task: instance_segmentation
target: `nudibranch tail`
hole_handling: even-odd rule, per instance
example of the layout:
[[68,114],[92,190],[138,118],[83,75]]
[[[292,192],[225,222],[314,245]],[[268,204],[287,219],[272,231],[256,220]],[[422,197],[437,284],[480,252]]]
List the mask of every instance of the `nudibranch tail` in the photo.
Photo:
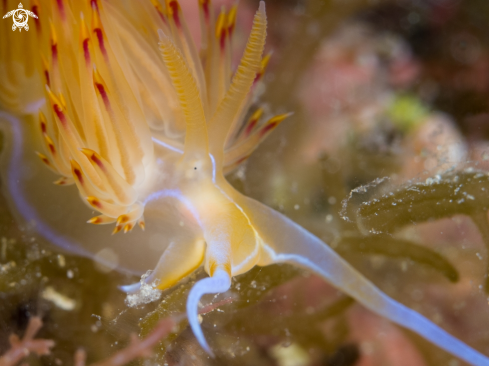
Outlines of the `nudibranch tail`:
[[200,325],[198,315],[198,308],[200,300],[203,295],[210,294],[224,293],[224,292],[228,291],[231,285],[231,278],[229,274],[225,269],[217,268],[211,277],[205,278],[197,282],[191,289],[187,299],[187,314],[190,326],[199,343],[206,352],[213,357],[214,355],[205,338]]
[[465,344],[423,316],[389,297],[368,280],[321,240],[281,214],[258,202],[246,197],[242,196],[236,199],[241,206],[245,207],[254,226],[264,241],[265,250],[269,253],[269,259],[271,263],[289,262],[298,265],[313,271],[375,313],[417,333],[429,341],[455,356],[473,365],[480,366],[489,366],[489,358]]

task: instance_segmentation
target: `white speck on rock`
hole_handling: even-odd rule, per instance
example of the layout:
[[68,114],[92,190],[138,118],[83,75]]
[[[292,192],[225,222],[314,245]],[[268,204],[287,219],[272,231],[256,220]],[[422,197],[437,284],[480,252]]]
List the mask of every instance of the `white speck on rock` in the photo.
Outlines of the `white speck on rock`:
[[74,310],[76,305],[76,301],[58,292],[52,287],[48,286],[42,291],[41,295],[44,299],[52,302],[59,308],[66,311],[70,311]]

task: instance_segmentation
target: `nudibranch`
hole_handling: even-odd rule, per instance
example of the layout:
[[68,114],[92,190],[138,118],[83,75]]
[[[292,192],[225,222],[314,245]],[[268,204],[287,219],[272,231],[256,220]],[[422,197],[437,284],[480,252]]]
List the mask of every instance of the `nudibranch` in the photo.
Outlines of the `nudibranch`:
[[[267,23],[264,1],[260,3],[244,53],[236,70],[232,72],[230,47],[236,16],[236,6],[214,18],[209,0],[199,0],[202,29],[202,53],[197,52],[177,1],[118,1],[102,0],[76,1],[35,2],[40,22],[37,29],[42,61],[37,68],[45,83],[46,103],[37,118],[21,121],[13,115],[0,114],[6,147],[2,157],[4,187],[13,209],[26,228],[36,231],[61,247],[81,255],[91,256],[109,266],[139,274],[155,269],[144,281],[161,289],[169,288],[201,266],[209,276],[195,283],[188,296],[187,311],[190,325],[200,345],[211,354],[198,320],[198,302],[203,295],[226,292],[230,287],[231,278],[258,266],[287,262],[306,268],[318,274],[372,311],[419,334],[448,352],[474,365],[489,365],[489,358],[455,338],[423,316],[390,298],[358,272],[322,241],[280,213],[237,192],[226,180],[225,174],[240,165],[286,115],[262,119],[263,109],[257,109],[245,120],[254,97],[254,91],[269,58],[263,55]],[[138,284],[121,287],[128,292],[138,291]],[[88,221],[92,226],[85,224],[92,210],[99,213]],[[41,167],[34,150],[48,169]],[[53,186],[53,173],[59,176]]]

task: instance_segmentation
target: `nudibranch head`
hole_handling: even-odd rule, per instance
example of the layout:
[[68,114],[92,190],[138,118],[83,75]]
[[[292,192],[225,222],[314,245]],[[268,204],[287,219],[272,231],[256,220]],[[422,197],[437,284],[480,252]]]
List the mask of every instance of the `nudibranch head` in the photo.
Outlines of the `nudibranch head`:
[[[39,66],[43,71],[47,104],[39,114],[39,131],[45,150],[37,153],[44,164],[61,177],[54,183],[61,185],[76,184],[83,201],[100,214],[87,221],[93,224],[115,224],[114,233],[131,231],[137,225],[144,229],[144,202],[161,180],[161,175],[172,176],[173,186],[182,186],[182,181],[200,179],[206,170],[208,176],[230,172],[244,162],[258,145],[287,115],[279,115],[266,120],[262,120],[263,108],[257,108],[248,120],[243,121],[253,101],[254,85],[261,79],[270,56],[261,57],[263,46],[246,48],[241,68],[235,72],[236,83],[232,83],[230,48],[236,17],[236,5],[227,13],[223,10],[215,21],[209,1],[199,1],[203,30],[203,47],[199,55],[190,36],[178,1],[154,2],[137,5],[95,0],[88,2],[59,2],[55,5],[42,2],[36,6],[46,13],[42,21],[52,18],[40,34],[42,62]],[[157,162],[161,155],[181,155],[180,166],[163,172]],[[260,35],[252,33],[249,44],[264,42],[264,24]],[[253,74],[253,84],[246,88],[239,85],[247,74]]]
[[[32,56],[30,48],[21,52],[16,48],[9,32],[2,32],[0,67],[11,68],[15,63],[24,69],[20,73],[8,72],[3,74],[27,76],[33,74],[37,81],[30,88],[44,90],[43,107],[35,114],[36,124],[10,125],[23,142],[15,142],[13,148],[23,145],[30,146],[47,168],[45,173],[38,170],[25,151],[9,158],[8,176],[12,181],[10,196],[23,219],[57,244],[84,255],[94,255],[97,259],[130,271],[143,272],[156,264],[154,260],[143,260],[146,247],[158,252],[189,234],[193,242],[207,242],[201,226],[212,216],[214,222],[223,211],[216,202],[228,205],[228,200],[217,182],[225,182],[224,175],[239,167],[287,115],[265,116],[264,109],[256,103],[256,90],[263,77],[270,55],[263,56],[266,33],[265,4],[260,5],[249,40],[240,63],[234,71],[231,61],[231,45],[236,23],[237,2],[227,11],[223,8],[217,17],[214,13],[210,1],[198,1],[202,30],[200,51],[196,49],[178,1],[115,2],[107,0],[73,1],[32,1],[25,6],[40,15],[28,36],[37,38],[37,48]],[[10,110],[22,108],[11,101],[25,98],[20,79],[0,91],[2,106],[12,105]],[[131,238],[107,239],[104,224],[110,224],[112,234],[133,232]],[[30,167],[30,175],[19,177],[20,185],[13,184],[19,166]],[[146,229],[163,216],[165,220],[145,234],[135,234],[135,226]],[[155,232],[165,244],[147,244],[155,241]],[[212,273],[215,266],[210,258],[206,267]],[[131,248],[131,241],[138,241],[139,250]],[[99,255],[103,249],[111,250],[111,255]],[[87,222],[101,227],[97,229],[86,227]],[[46,184],[48,179],[54,182],[56,189]],[[165,240],[163,232],[170,233]],[[49,177],[54,172],[58,178]]]
[[[243,208],[235,200],[235,193],[223,176],[242,164],[259,144],[287,115],[263,119],[264,111],[259,106],[248,117],[248,111],[255,102],[254,94],[267,66],[269,55],[263,56],[266,34],[265,4],[261,2],[241,61],[233,73],[231,62],[231,42],[236,20],[236,4],[227,12],[223,9],[216,20],[208,1],[199,1],[203,32],[201,53],[197,52],[177,0],[126,3],[92,0],[88,2],[66,1],[39,5],[51,16],[45,32],[39,33],[45,89],[46,105],[39,113],[38,132],[43,151],[37,153],[42,162],[59,177],[54,183],[59,186],[75,185],[83,202],[99,214],[89,219],[88,224],[114,224],[113,234],[131,232],[136,225],[148,233],[132,235],[133,247],[129,236],[117,240],[99,236],[96,242],[109,249],[124,257],[123,266],[135,270],[156,268],[146,280],[161,289],[168,288],[201,265],[213,279],[196,285],[189,298],[189,309],[195,308],[201,295],[229,287],[230,277],[245,272],[257,264],[268,263],[261,239]],[[88,227],[84,230],[69,221],[77,215],[72,214],[56,227],[57,231],[83,241],[82,246],[95,254],[97,259],[110,262],[110,255],[100,256],[100,246],[86,242]],[[149,241],[163,253],[158,263],[152,262],[154,257],[151,251],[141,254]],[[208,349],[195,317],[193,311],[190,321],[202,345]],[[136,257],[148,256],[143,267]],[[137,284],[124,288],[128,291],[138,290]],[[155,232],[162,243],[155,243]]]

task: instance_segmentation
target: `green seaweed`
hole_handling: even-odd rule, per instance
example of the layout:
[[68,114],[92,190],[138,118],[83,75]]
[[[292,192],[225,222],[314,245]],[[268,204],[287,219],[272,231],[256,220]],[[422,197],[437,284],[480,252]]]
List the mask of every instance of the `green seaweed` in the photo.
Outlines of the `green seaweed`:
[[427,266],[440,273],[452,282],[457,282],[459,278],[458,272],[452,264],[441,255],[430,249],[409,241],[396,238],[389,235],[379,234],[368,236],[348,236],[342,237],[336,242],[334,248],[341,254],[352,253],[360,253],[368,255],[381,255],[391,258],[412,260],[415,263]]
[[[187,296],[195,281],[190,281],[180,285],[173,289],[167,294],[162,299],[155,310],[149,313],[139,322],[140,332],[139,336],[142,338],[148,336],[158,323],[161,320],[168,317],[185,313],[185,305]],[[169,336],[162,340],[154,350],[156,359],[163,359],[168,347],[188,325],[188,321],[185,319],[178,323],[178,324]]]
[[[312,347],[327,350],[329,354],[334,352],[340,344],[344,342],[349,333],[348,327],[345,320],[342,315],[356,302],[353,299],[342,295],[339,299],[319,309],[304,309],[290,313],[277,313],[275,317],[270,317],[265,323],[262,319],[252,316],[258,311],[254,306],[233,314],[232,317],[224,327],[229,334],[240,334],[240,336],[256,337],[262,334],[274,334],[278,339],[293,341],[308,349]],[[318,326],[326,320],[336,318],[332,326],[335,332],[326,338]]]
[[[265,267],[257,267],[246,273],[237,277],[232,286],[231,290],[238,296],[229,307],[231,311],[237,312],[241,309],[257,304],[270,289],[280,285],[297,276],[302,270],[289,265],[278,264]],[[194,284],[193,280],[182,284],[173,289],[168,292],[159,303],[156,309],[145,316],[139,323],[140,329],[140,337],[145,337],[151,332],[161,319],[175,315],[185,313],[185,305],[188,293]],[[158,359],[164,357],[168,346],[188,327],[188,322],[184,319],[170,335],[157,346],[155,352]],[[195,275],[195,277],[202,277],[204,274],[201,268]]]
[[489,208],[489,174],[484,172],[465,170],[467,171],[458,172],[427,178],[425,182],[410,184],[398,188],[394,188],[362,203],[356,211],[358,224],[363,231],[392,233],[404,226],[438,219],[447,218],[461,214],[470,216],[482,212],[486,212]]
[[395,125],[403,131],[407,132],[411,131],[421,124],[428,115],[430,111],[425,105],[423,105],[420,99],[413,95],[405,94],[397,96],[390,106],[387,112],[388,116]]
[[301,274],[304,270],[287,264],[275,264],[264,267],[256,267],[244,274],[237,277],[235,282],[233,282],[231,290],[234,291],[240,292],[240,299],[235,300],[233,306],[237,309],[250,306],[260,302],[265,295],[272,289],[283,284]]
[[[489,248],[489,236],[487,214],[489,207],[489,174],[469,168],[465,170],[452,172],[427,178],[424,182],[411,183],[394,189],[379,188],[380,194],[375,193],[355,209],[346,203],[344,207],[344,213],[350,214],[356,211],[356,222],[362,232],[381,233],[393,233],[403,227],[409,225],[451,217],[455,215],[465,215],[471,218],[478,228],[486,247]],[[485,293],[489,293],[489,262],[487,265],[484,286]],[[431,265],[439,267],[441,262],[431,261]],[[368,189],[359,189],[357,193],[367,193]]]

